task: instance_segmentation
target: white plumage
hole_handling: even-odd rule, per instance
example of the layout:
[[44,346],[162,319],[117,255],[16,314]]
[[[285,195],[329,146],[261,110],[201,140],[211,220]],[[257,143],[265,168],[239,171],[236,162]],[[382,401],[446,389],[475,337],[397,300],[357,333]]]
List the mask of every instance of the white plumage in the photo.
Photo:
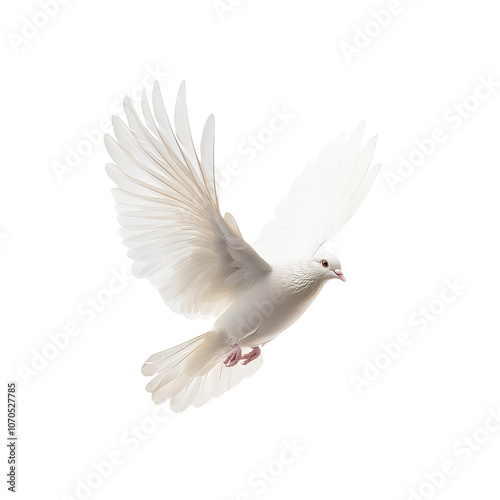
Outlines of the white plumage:
[[344,279],[339,259],[332,255],[315,255],[319,248],[343,226],[361,204],[377,176],[380,166],[369,169],[375,146],[375,137],[361,148],[364,125],[360,125],[349,139],[327,144],[317,161],[311,163],[277,207],[274,219],[265,225],[253,248],[243,238],[234,218],[227,212],[223,218],[219,210],[218,193],[214,163],[214,117],[209,116],[203,131],[199,157],[193,143],[188,122],[184,84],[180,86],[175,109],[175,134],[165,110],[158,83],[153,88],[152,110],[144,92],[142,100],[142,121],[128,98],[123,101],[128,125],[117,117],[112,117],[116,140],[109,136],[104,139],[113,162],[107,165],[107,172],[118,187],[113,189],[122,235],[130,257],[134,260],[133,273],[138,277],[146,277],[159,291],[164,301],[174,311],[191,318],[213,316],[218,317],[211,331],[182,344],[151,356],[142,368],[145,375],[156,375],[146,387],[157,404],[169,400],[173,410],[182,411],[191,405],[200,406],[234,386],[261,366],[260,347],[283,331],[303,313],[327,280],[334,278]]
[[275,209],[275,217],[264,226],[254,245],[260,255],[272,262],[287,259],[298,259],[315,254],[323,244],[332,238],[345,224],[354,213],[367,195],[380,169],[380,164],[368,171],[374,152],[377,138],[373,137],[361,148],[364,125],[363,121],[346,142],[345,134],[335,142],[331,141],[325,146],[318,159],[309,163],[302,174],[294,182],[287,196],[282,199]]

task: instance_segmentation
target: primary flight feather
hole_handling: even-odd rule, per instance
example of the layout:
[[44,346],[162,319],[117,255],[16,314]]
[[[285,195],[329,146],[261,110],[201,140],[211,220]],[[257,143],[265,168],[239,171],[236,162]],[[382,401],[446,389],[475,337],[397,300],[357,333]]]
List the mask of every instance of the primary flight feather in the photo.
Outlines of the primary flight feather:
[[144,91],[142,98],[142,121],[128,97],[123,101],[127,124],[115,116],[112,121],[116,140],[107,134],[105,144],[114,163],[106,164],[107,172],[118,187],[113,189],[123,240],[134,263],[132,269],[135,276],[148,278],[171,309],[190,318],[217,316],[211,331],[184,343],[151,356],[142,367],[143,375],[155,376],[146,386],[156,404],[169,400],[172,410],[182,411],[191,405],[200,406],[226,391],[257,371],[262,364],[261,347],[297,320],[316,296],[326,281],[333,279],[345,280],[339,259],[333,255],[318,254],[319,250],[350,218],[368,193],[380,169],[379,165],[370,169],[376,138],[361,146],[364,124],[360,125],[347,141],[342,136],[337,142],[327,144],[317,161],[311,162],[276,209],[274,219],[266,224],[253,247],[244,240],[232,214],[220,215],[217,180],[214,163],[214,119],[211,114],[204,127],[198,155],[191,135],[187,113],[185,83],[180,86],[175,108],[173,129],[166,112],[158,83],[154,84],[151,107]]

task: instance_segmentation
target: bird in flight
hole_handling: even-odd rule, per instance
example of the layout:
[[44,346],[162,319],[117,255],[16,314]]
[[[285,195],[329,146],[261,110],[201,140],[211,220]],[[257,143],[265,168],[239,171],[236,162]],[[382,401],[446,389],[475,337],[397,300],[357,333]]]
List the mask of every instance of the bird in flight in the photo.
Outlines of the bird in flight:
[[222,216],[219,207],[217,175],[214,163],[214,116],[209,116],[203,130],[199,155],[194,145],[187,116],[185,83],[181,83],[176,102],[173,129],[167,115],[158,83],[152,89],[152,108],[144,91],[142,97],[142,120],[127,96],[123,102],[128,125],[117,116],[113,116],[114,139],[108,134],[104,141],[114,163],[106,164],[107,173],[118,187],[113,190],[123,240],[133,261],[132,271],[135,276],[148,279],[158,290],[163,300],[172,310],[189,318],[217,317],[210,331],[174,347],[152,355],[143,365],[142,374],[153,377],[145,387],[157,404],[170,400],[171,409],[180,412],[192,405],[198,407],[235,386],[243,379],[255,373],[262,364],[261,347],[275,338],[303,314],[328,280],[346,281],[339,260],[335,255],[323,253],[322,248],[347,222],[363,201],[376,179],[381,165],[370,168],[376,142],[376,136],[362,146],[363,122],[346,141],[344,136],[327,144],[317,159],[309,164],[276,208],[274,218],[265,225],[253,246],[246,242],[233,216],[229,212]]

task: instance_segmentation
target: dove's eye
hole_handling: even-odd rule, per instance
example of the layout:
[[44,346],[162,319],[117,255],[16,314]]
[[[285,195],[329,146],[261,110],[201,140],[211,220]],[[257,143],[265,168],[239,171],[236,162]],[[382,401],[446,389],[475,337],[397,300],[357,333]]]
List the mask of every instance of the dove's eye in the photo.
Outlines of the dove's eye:
[[324,260],[321,260],[321,263],[323,267],[328,268],[329,266],[328,261]]

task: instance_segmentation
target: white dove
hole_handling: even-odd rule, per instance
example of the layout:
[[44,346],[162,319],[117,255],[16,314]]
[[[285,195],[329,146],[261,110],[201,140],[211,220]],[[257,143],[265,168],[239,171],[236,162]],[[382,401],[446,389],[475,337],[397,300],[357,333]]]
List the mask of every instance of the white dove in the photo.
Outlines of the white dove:
[[327,144],[317,161],[311,162],[276,209],[274,218],[264,227],[253,248],[244,239],[233,216],[227,212],[223,218],[219,210],[217,182],[214,164],[214,119],[212,114],[204,125],[199,158],[194,146],[188,122],[184,83],[180,86],[175,108],[175,135],[166,113],[159,86],[156,81],[152,94],[153,112],[144,91],[142,99],[143,124],[128,97],[123,100],[128,126],[117,116],[112,117],[116,141],[108,134],[104,141],[114,163],[107,164],[107,172],[119,188],[113,190],[122,235],[130,257],[135,261],[132,269],[135,276],[148,279],[159,291],[164,301],[174,311],[191,318],[217,316],[211,331],[177,346],[152,355],[143,366],[142,373],[147,376],[157,375],[146,385],[156,404],[169,400],[172,410],[179,412],[192,405],[197,407],[228,390],[253,373],[262,365],[261,346],[273,339],[300,317],[327,281],[335,279],[345,280],[339,259],[333,255],[316,255],[320,249],[350,218],[367,195],[380,169],[380,164],[369,170],[376,142],[376,136],[361,148],[364,124],[360,125],[346,142],[343,136],[336,142]]

